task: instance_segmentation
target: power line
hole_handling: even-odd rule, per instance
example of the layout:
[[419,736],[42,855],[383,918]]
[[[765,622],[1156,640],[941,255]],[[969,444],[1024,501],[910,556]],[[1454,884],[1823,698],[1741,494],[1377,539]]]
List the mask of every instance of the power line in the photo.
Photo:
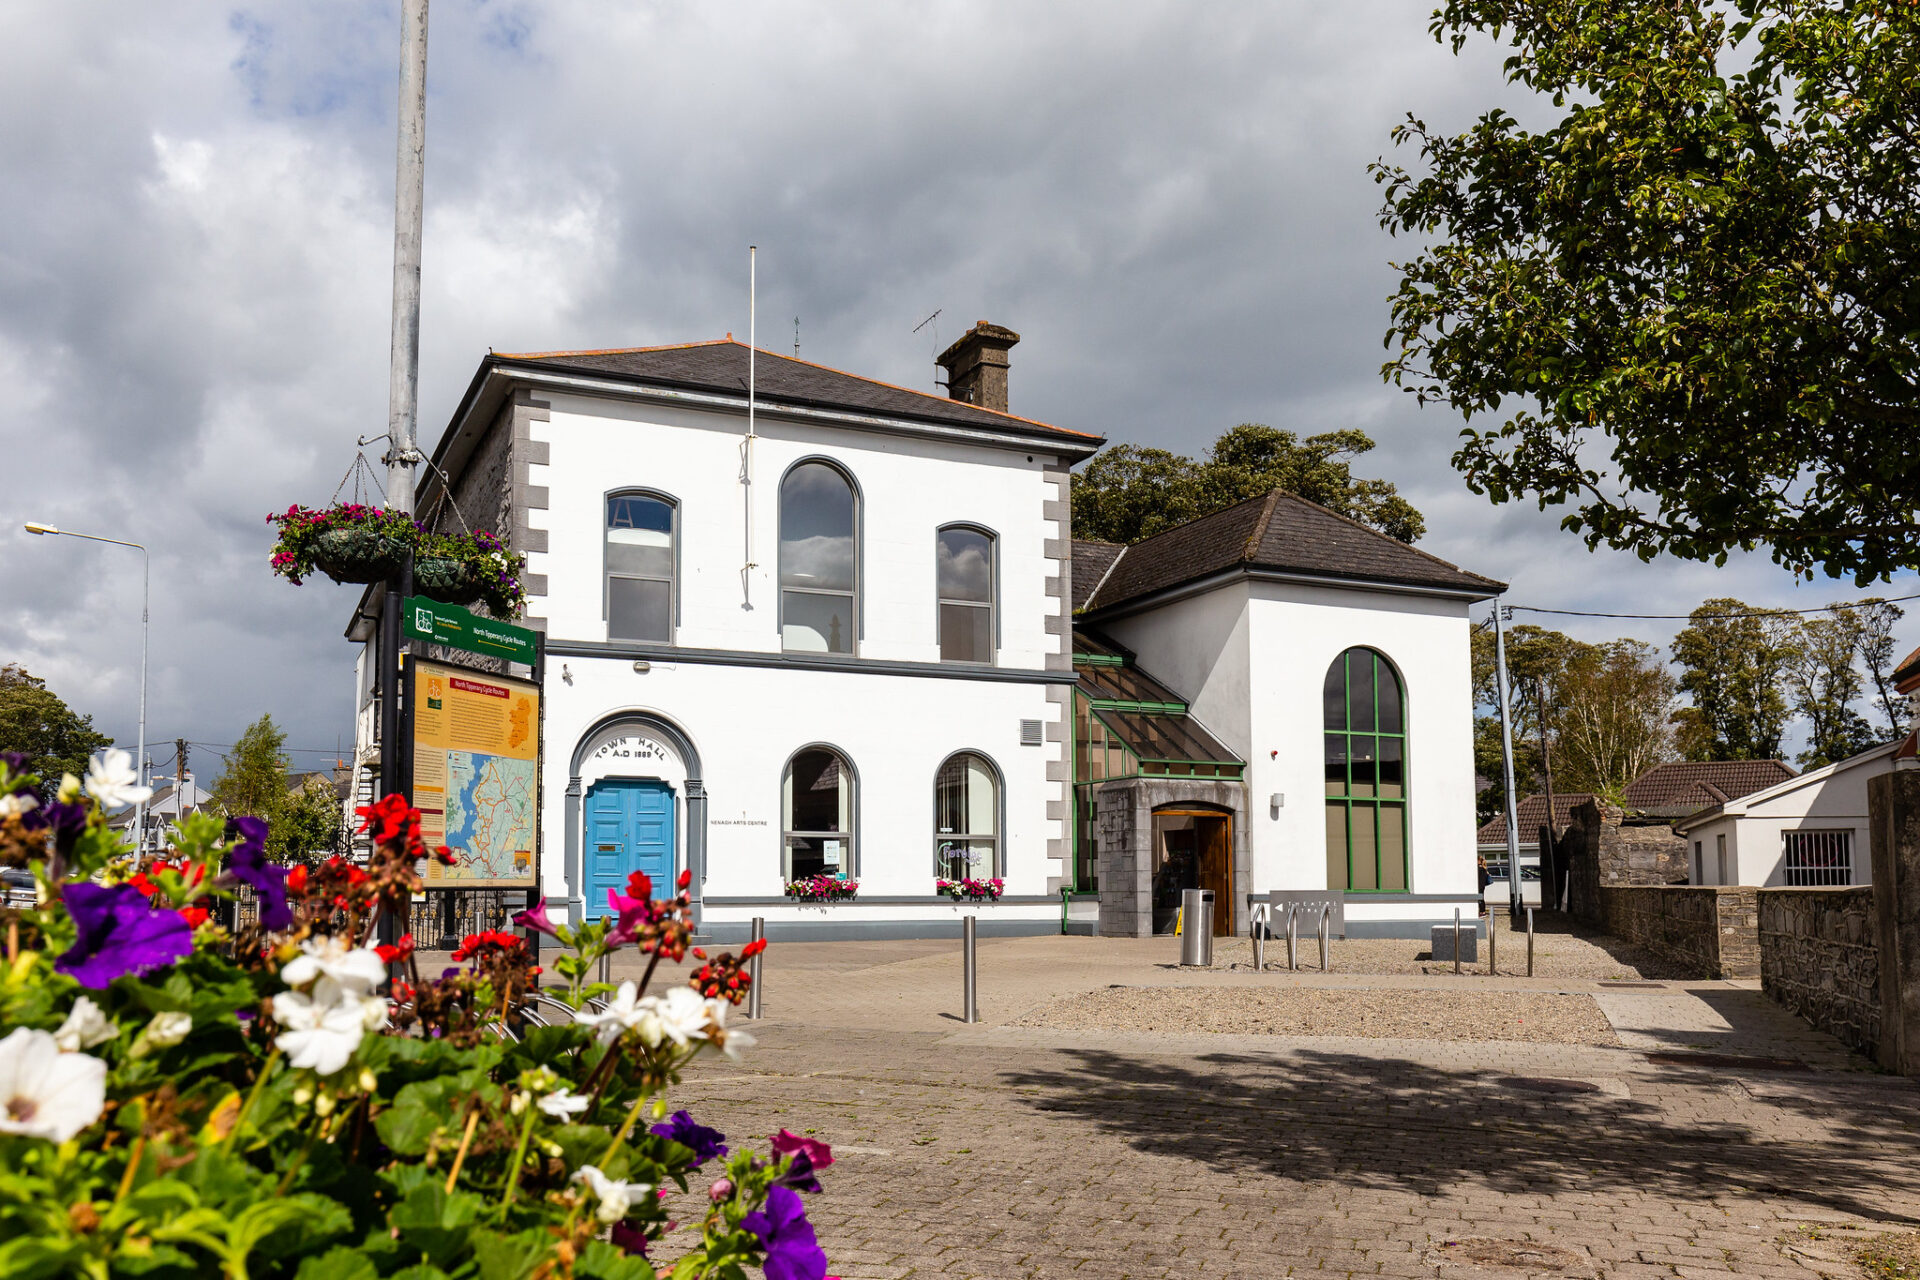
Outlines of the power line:
[[[1667,620],[1692,621],[1693,614],[1659,615],[1568,610],[1519,605],[1504,605],[1510,611],[1523,611],[1550,615],[1632,620]],[[1708,614],[1711,620],[1726,620],[1787,615],[1806,615],[1833,612],[1863,607],[1865,601],[1857,604],[1836,604],[1804,609],[1759,609],[1744,613]],[[1903,596],[1874,598],[1879,603],[1892,603],[1920,600],[1920,593]]]

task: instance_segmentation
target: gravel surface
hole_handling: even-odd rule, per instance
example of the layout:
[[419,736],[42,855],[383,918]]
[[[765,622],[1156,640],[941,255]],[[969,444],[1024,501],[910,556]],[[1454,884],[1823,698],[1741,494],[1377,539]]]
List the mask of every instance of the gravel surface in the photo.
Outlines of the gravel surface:
[[1020,1019],[1015,1025],[1061,1029],[1350,1037],[1458,1041],[1504,1041],[1612,1045],[1619,1043],[1607,1019],[1590,995],[1543,992],[1490,992],[1297,988],[1257,991],[1186,987],[1114,987],[1060,999]]
[[[1619,979],[1670,979],[1699,977],[1613,937],[1580,929],[1570,932],[1566,917],[1558,915],[1536,917],[1535,976],[1544,978]],[[1403,939],[1357,939],[1331,941],[1331,966],[1334,973],[1452,975],[1452,961],[1433,962],[1428,942]],[[1500,974],[1520,977],[1526,975],[1526,941],[1524,928],[1516,933],[1509,928],[1505,911],[1493,914]],[[1216,938],[1214,956],[1216,967],[1252,967],[1252,952],[1249,938]],[[1298,957],[1302,970],[1319,969],[1318,937],[1304,928],[1299,938]],[[1268,941],[1266,958],[1269,968],[1286,966],[1284,936]],[[1467,972],[1487,973],[1486,938],[1481,938],[1479,963],[1462,965]]]

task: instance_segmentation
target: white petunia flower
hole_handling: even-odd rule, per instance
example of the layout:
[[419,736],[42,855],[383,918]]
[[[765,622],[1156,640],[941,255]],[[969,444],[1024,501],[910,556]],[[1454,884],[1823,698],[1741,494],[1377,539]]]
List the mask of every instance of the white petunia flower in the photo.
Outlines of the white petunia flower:
[[87,995],[80,995],[77,999],[68,1016],[59,1029],[53,1033],[56,1044],[64,1052],[76,1052],[117,1038],[119,1030]]
[[30,792],[17,792],[0,797],[0,818],[24,815],[38,806],[38,799]]
[[63,1143],[96,1121],[104,1108],[106,1063],[87,1054],[62,1052],[53,1033],[20,1027],[0,1041],[0,1132],[14,1133]]
[[152,795],[152,789],[141,784],[129,753],[119,748],[109,748],[91,757],[83,788],[106,808],[142,803]]
[[329,936],[305,941],[301,944],[303,953],[282,967],[279,977],[290,987],[301,988],[323,976],[357,995],[366,995],[388,978],[386,966],[373,949],[353,948],[345,939]]
[[562,1121],[587,1109],[591,1104],[591,1098],[571,1093],[568,1087],[562,1086],[557,1090],[542,1097],[538,1102],[539,1109],[549,1116]]
[[365,997],[344,988],[330,977],[321,976],[310,993],[294,991],[278,993],[273,999],[273,1014],[284,1029],[274,1042],[287,1055],[291,1067],[312,1069],[324,1077],[338,1071],[347,1063],[367,1031],[377,1028],[388,1014],[385,999]]
[[575,1023],[596,1028],[597,1037],[603,1042],[611,1041],[626,1031],[637,1027],[645,1015],[644,1003],[637,998],[637,985],[630,980],[622,983],[602,1012],[590,1012],[584,1008],[575,1012]]
[[613,1180],[593,1165],[584,1165],[574,1174],[571,1181],[586,1183],[597,1201],[596,1217],[603,1223],[611,1224],[625,1218],[635,1198],[645,1195],[653,1189],[651,1184]]
[[63,773],[60,785],[55,798],[62,804],[70,804],[79,798],[81,791],[81,781],[70,773]]
[[723,1051],[728,1058],[737,1061],[741,1058],[745,1050],[753,1047],[758,1041],[753,1035],[743,1030],[717,1027],[710,1034],[713,1043]]
[[130,1051],[131,1056],[139,1057],[152,1050],[168,1048],[181,1042],[192,1031],[193,1021],[191,1015],[183,1012],[170,1011],[158,1013],[138,1035]]
[[649,1036],[651,1027],[643,1023],[640,1033],[649,1044],[657,1044],[663,1036],[683,1048],[692,1040],[706,1038],[712,1019],[709,1008],[710,1002],[689,986],[676,986],[668,990],[664,997],[654,998],[653,1022],[658,1028],[658,1034]]

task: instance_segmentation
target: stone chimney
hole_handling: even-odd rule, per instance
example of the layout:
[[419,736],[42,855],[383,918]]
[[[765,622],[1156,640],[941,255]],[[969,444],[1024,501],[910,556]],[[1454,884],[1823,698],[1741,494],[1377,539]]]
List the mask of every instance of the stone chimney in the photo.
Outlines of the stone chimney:
[[1021,339],[1014,331],[982,320],[936,358],[936,363],[948,372],[947,388],[951,399],[1002,412],[1008,411],[1008,350]]

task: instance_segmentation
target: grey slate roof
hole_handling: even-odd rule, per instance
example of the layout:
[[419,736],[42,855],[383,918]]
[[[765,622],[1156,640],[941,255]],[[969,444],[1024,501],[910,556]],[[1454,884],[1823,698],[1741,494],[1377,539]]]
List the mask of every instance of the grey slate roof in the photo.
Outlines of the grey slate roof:
[[[1127,546],[1086,608],[1094,612],[1234,569],[1263,569],[1359,583],[1379,583],[1469,592],[1483,598],[1503,592],[1505,584],[1464,570],[1303,498],[1276,490]],[[1076,596],[1080,577],[1076,544]]]
[[[1519,836],[1518,844],[1537,843],[1539,827],[1546,824],[1546,799],[1544,794],[1529,794],[1517,804],[1516,809]],[[1590,792],[1556,793],[1554,797],[1554,830],[1557,838],[1571,823],[1571,810],[1594,798]],[[1477,842],[1481,845],[1504,845],[1506,838],[1506,816],[1502,811],[1477,829]]]
[[[1104,441],[1099,435],[1072,430],[873,380],[761,349],[754,367],[755,398],[774,404],[853,410],[918,421],[980,428],[1095,447]],[[735,395],[745,393],[748,383],[748,346],[731,338],[701,343],[621,349],[492,354],[489,359],[505,368],[532,367],[595,374],[637,383]]]
[[1100,541],[1074,539],[1071,544],[1072,610],[1077,613],[1085,606],[1110,569],[1126,549],[1125,544]]

